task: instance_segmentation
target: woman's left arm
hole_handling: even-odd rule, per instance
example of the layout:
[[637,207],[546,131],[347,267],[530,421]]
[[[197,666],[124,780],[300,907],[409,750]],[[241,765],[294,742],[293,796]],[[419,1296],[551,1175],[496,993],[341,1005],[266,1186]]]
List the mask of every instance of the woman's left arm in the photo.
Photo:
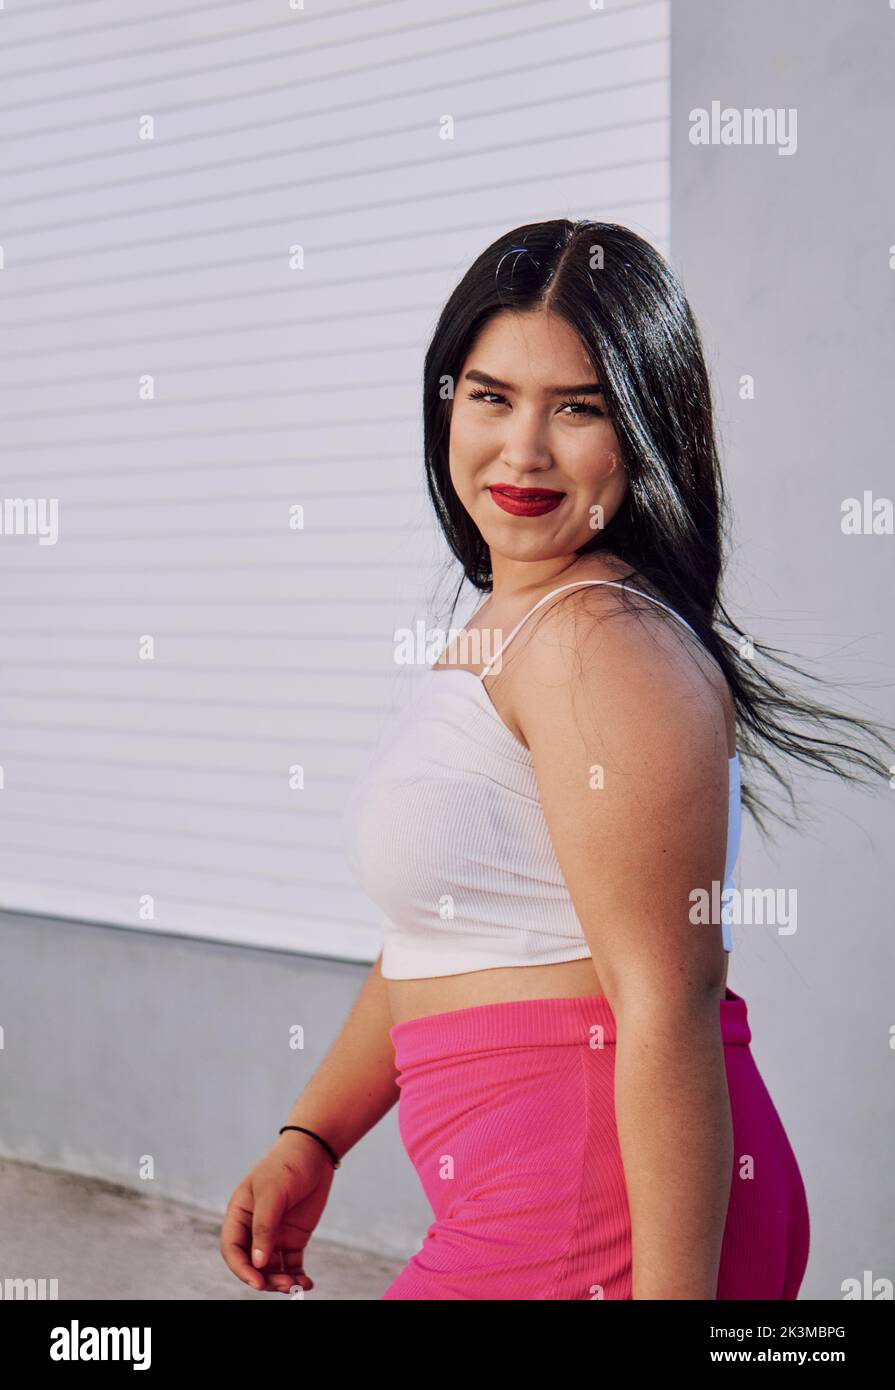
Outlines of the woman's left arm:
[[732,1180],[733,1136],[720,1021],[724,953],[719,926],[691,923],[691,891],[723,882],[727,821],[727,741],[722,699],[677,635],[662,629],[662,619],[642,620],[618,610],[604,590],[573,594],[540,625],[526,652],[526,681],[515,705],[516,718],[529,746],[553,845],[616,1023],[615,1112],[632,1224],[633,1299],[715,1299],[720,1255]]

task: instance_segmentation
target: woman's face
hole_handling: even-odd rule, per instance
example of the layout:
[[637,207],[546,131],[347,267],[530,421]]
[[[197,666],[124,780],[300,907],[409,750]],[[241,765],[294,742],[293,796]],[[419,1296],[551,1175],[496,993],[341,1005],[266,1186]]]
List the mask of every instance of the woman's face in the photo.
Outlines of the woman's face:
[[578,336],[563,320],[546,311],[521,312],[502,311],[487,323],[465,361],[455,388],[450,429],[449,457],[451,482],[491,551],[512,560],[537,561],[574,553],[610,522],[626,495],[627,480],[615,431],[607,415],[599,381]]

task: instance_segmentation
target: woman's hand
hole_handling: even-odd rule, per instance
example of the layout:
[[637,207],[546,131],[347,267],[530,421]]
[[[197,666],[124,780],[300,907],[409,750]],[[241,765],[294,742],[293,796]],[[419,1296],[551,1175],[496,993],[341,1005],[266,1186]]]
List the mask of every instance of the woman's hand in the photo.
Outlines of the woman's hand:
[[254,1289],[288,1293],[297,1285],[307,1291],[315,1286],[304,1270],[304,1250],[326,1204],[334,1172],[331,1162],[316,1141],[309,1136],[292,1131],[282,1135],[266,1156],[242,1179],[229,1200],[221,1232],[220,1250],[225,1263],[238,1278]]

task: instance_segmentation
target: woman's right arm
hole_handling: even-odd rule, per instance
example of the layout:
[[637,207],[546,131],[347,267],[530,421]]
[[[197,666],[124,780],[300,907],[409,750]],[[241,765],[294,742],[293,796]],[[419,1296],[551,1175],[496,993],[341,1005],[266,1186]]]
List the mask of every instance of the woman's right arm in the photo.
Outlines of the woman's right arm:
[[[253,1288],[286,1292],[295,1284],[312,1289],[313,1283],[303,1270],[303,1252],[325,1206],[334,1174],[329,1157],[317,1141],[304,1133],[286,1130],[251,1172],[239,1183],[229,1202],[221,1233],[220,1251],[231,1272]],[[393,1046],[389,1037],[392,1020],[380,956],[373,966],[340,1032],[284,1122],[309,1128],[325,1139],[340,1159],[374,1126],[399,1098]],[[280,1272],[276,1264],[277,1252],[283,1251],[286,1272]]]

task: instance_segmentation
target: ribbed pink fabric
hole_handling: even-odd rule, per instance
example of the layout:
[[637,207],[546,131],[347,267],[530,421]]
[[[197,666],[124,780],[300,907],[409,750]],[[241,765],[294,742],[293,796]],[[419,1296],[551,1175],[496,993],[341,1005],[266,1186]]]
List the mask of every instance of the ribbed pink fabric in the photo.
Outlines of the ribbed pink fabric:
[[[383,1295],[386,1300],[625,1300],[633,1297],[630,1218],[614,1113],[615,1018],[604,995],[488,1004],[419,1018],[392,1026],[400,1091],[398,1122],[402,1140],[436,1216],[419,1250]],[[754,1061],[745,1001],[728,988],[719,1010],[734,1130],[732,1186],[719,1270],[717,1299],[793,1300],[802,1282],[809,1248],[809,1215],[802,1178],[782,1124]]]

